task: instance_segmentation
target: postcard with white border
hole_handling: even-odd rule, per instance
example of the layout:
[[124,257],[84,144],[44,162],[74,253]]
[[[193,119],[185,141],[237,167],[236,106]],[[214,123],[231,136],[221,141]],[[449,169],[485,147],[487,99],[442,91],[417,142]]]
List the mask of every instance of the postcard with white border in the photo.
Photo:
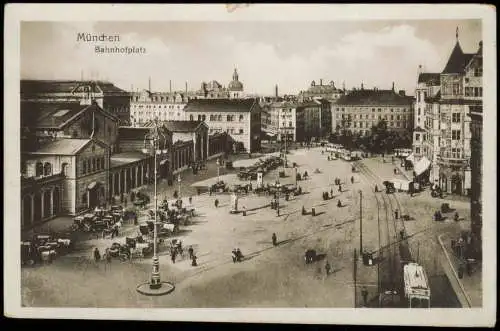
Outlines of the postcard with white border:
[[264,323],[448,326],[492,326],[496,321],[496,7],[484,5],[428,5],[154,4],[10,4],[5,7],[4,146],[4,242],[5,316],[19,318],[205,321]]

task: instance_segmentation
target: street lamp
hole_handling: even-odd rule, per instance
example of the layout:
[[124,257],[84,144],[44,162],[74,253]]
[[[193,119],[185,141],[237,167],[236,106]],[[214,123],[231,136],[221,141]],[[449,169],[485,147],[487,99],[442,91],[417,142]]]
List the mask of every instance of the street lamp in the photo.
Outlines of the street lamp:
[[[163,153],[166,154],[166,140],[164,135],[160,131],[158,127],[158,123],[155,119],[154,126],[150,133],[146,135],[143,151],[146,155],[148,153],[148,149],[146,146],[146,139],[149,135],[154,154],[154,230],[154,234],[152,268],[152,274],[149,282],[143,283],[137,286],[137,291],[142,294],[155,296],[167,294],[173,291],[176,287],[170,282],[165,282],[161,281],[159,266],[159,259],[157,253],[157,225],[158,203],[157,180],[157,156]],[[160,149],[160,135],[163,136],[164,142],[164,150]]]
[[280,191],[281,186],[279,180],[279,173],[276,180],[276,185],[275,183],[276,189],[276,199],[277,205],[276,203],[277,216],[279,216],[279,210],[280,206],[279,201],[280,193],[281,189]]

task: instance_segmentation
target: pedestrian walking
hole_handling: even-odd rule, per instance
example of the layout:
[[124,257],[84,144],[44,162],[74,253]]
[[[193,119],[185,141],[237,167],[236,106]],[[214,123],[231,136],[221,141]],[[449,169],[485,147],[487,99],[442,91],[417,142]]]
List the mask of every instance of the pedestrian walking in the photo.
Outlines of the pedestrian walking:
[[272,236],[272,240],[273,246],[277,246],[277,237],[275,233],[273,233]]
[[110,268],[111,268],[112,257],[111,256],[109,250],[109,248],[106,248],[105,252],[105,256],[106,266]]
[[367,290],[366,286],[363,286],[361,293],[362,294],[364,306],[366,307],[367,305],[368,290]]
[[96,263],[100,261],[101,257],[101,255],[98,248],[96,247],[94,250],[94,259]]
[[233,249],[232,252],[232,257],[233,263],[237,263],[236,262],[238,258],[237,259],[237,254],[236,249]]
[[331,197],[333,198],[333,189],[331,189],[330,192]]
[[395,219],[398,219],[399,213],[400,212],[396,209],[394,212],[395,216]]
[[326,261],[325,268],[326,275],[327,277],[330,273],[331,267],[328,261]]
[[338,208],[342,207],[341,201],[339,199],[337,205]]
[[216,208],[218,208],[219,202],[219,200],[217,199],[215,199],[214,204]]
[[177,254],[175,250],[174,249],[171,253],[171,257],[172,263],[174,263],[175,265],[176,255]]
[[354,178],[355,177],[351,176],[351,181],[352,185],[354,182]]
[[457,211],[454,216],[455,223],[456,222],[460,221],[459,220],[459,215]]
[[342,190],[342,186],[339,184],[338,188],[338,192],[340,192],[341,194]]
[[192,202],[192,196],[190,196],[189,199],[189,203],[191,206]]
[[191,245],[188,249],[189,257],[191,259],[193,258],[194,254],[194,250]]
[[375,185],[375,192],[378,192],[378,187],[379,186]]
[[197,266],[197,257],[193,255],[192,258],[192,264],[190,264],[194,267]]

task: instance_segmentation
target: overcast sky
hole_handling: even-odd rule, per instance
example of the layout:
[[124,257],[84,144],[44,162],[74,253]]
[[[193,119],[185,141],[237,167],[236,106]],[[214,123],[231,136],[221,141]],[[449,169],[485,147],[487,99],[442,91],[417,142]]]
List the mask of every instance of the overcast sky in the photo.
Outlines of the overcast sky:
[[[475,52],[481,39],[481,20],[380,21],[290,22],[97,22],[80,23],[46,22],[22,22],[21,27],[21,79],[80,79],[82,71],[85,79],[108,79],[125,90],[147,88],[150,76],[153,91],[168,91],[170,79],[175,90],[183,89],[187,80],[189,89],[199,89],[202,81],[216,80],[226,86],[230,82],[234,68],[238,69],[246,93],[273,94],[275,84],[279,85],[279,94],[295,93],[308,88],[312,80],[327,82],[333,80],[339,88],[344,81],[347,89],[364,84],[365,88],[390,88],[394,80],[397,89],[404,89],[413,95],[419,63],[429,72],[438,72],[442,70],[456,41],[455,34],[458,25],[460,44],[465,52]],[[78,32],[89,33],[104,33],[121,36],[117,46],[144,47],[147,54],[98,54],[94,52],[95,43],[76,42]]]

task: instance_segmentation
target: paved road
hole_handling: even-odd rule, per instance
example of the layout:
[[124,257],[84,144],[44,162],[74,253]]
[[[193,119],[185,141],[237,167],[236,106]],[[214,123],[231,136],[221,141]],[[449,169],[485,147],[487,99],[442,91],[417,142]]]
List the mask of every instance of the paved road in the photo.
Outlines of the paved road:
[[[192,245],[198,258],[198,266],[193,268],[188,260],[179,260],[174,265],[165,249],[160,250],[162,279],[175,282],[176,290],[165,297],[143,297],[135,292],[135,286],[149,278],[151,267],[151,260],[135,260],[131,263],[112,262],[111,268],[89,262],[91,248],[96,245],[103,247],[110,244],[102,239],[81,243],[76,251],[55,261],[53,265],[22,269],[24,304],[32,306],[114,307],[354,307],[353,251],[359,247],[359,189],[363,190],[367,198],[363,200],[364,211],[363,238],[366,246],[378,247],[378,232],[376,200],[368,198],[371,185],[356,176],[354,184],[350,182],[351,164],[340,160],[328,161],[319,148],[307,150],[301,149],[292,152],[287,159],[298,164],[300,173],[307,171],[311,178],[298,182],[305,193],[288,201],[281,200],[280,217],[268,207],[270,197],[250,195],[241,197],[240,206],[246,206],[247,216],[229,214],[230,196],[221,194],[216,196],[204,194],[192,198],[198,214],[191,225],[184,227],[178,237],[183,240],[185,247]],[[366,286],[370,292],[370,300],[377,296],[377,280],[369,277],[363,279],[359,270],[357,284]],[[316,249],[322,260],[306,266],[303,259],[304,251],[310,248]],[[231,250],[237,247],[241,249],[247,260],[240,263],[232,263]],[[342,178],[343,190],[339,193],[333,182],[335,177]],[[320,198],[324,191],[333,192],[334,197],[326,202]],[[277,234],[280,244],[274,248],[270,238],[273,232]],[[314,206],[317,215],[301,215],[302,205],[309,213]],[[333,271],[327,276],[324,267],[328,260]],[[401,197],[402,205],[410,209],[410,202]],[[215,197],[220,200],[220,208],[213,207]],[[428,221],[415,221],[425,229]],[[425,209],[422,205],[414,214],[420,220],[419,211]],[[275,175],[272,171],[267,177],[274,182]],[[419,225],[411,233],[423,231]],[[166,186],[165,196],[173,189]],[[213,177],[217,170],[209,167]],[[336,207],[339,199],[344,207]],[[412,201],[417,201],[423,197],[415,197]],[[376,269],[370,271],[376,275]]]

